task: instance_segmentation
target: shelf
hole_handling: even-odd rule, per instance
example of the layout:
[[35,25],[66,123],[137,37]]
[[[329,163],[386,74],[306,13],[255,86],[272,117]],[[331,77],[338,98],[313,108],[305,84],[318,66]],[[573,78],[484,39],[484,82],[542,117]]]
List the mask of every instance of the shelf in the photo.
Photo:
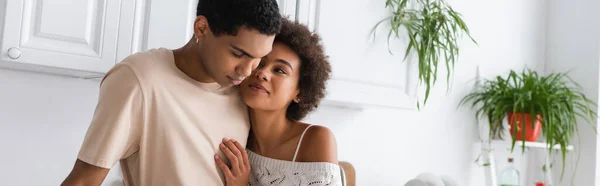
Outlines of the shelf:
[[[525,147],[532,148],[548,149],[550,147],[544,142],[525,142]],[[494,140],[493,143],[496,144],[496,143],[501,144],[505,144],[510,145],[511,143],[510,141]],[[557,144],[552,147],[552,149],[556,150],[560,150],[561,149],[560,145]],[[516,141],[515,146],[522,147],[523,145],[522,141]],[[575,149],[574,148],[572,145],[568,145],[566,148],[567,151],[571,151]]]
[[[525,142],[525,146],[527,147],[536,148],[549,148],[549,145],[545,144],[547,143],[539,142]],[[569,151],[573,150],[575,148],[571,145],[569,145],[565,148]],[[552,149],[559,150],[561,149],[560,145],[554,145],[552,148]],[[517,145],[522,146],[522,142],[518,140]]]

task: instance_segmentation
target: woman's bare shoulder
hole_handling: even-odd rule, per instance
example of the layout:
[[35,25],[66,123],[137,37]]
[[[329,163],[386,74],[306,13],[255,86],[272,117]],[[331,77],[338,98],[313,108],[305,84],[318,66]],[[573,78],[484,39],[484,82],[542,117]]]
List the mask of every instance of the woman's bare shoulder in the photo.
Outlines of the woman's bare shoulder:
[[337,146],[335,137],[332,131],[328,128],[324,126],[320,125],[314,125],[307,130],[302,142],[299,153],[300,157],[299,161],[306,162],[327,162],[331,163],[338,164],[337,157]]

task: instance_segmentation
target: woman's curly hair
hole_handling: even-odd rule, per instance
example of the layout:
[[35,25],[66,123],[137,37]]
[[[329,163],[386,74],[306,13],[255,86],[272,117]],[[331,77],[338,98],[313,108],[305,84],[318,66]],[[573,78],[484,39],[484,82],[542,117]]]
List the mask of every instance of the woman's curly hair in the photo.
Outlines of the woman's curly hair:
[[323,46],[319,35],[310,31],[308,27],[296,21],[293,22],[286,18],[282,18],[281,30],[275,38],[275,42],[280,42],[288,46],[297,53],[301,61],[300,70],[300,75],[298,85],[300,92],[299,99],[299,103],[292,102],[287,109],[286,113],[286,117],[291,120],[297,121],[303,119],[309,113],[318,107],[319,103],[325,96],[326,82],[329,78],[331,73],[331,67],[328,61],[328,56],[325,55]]

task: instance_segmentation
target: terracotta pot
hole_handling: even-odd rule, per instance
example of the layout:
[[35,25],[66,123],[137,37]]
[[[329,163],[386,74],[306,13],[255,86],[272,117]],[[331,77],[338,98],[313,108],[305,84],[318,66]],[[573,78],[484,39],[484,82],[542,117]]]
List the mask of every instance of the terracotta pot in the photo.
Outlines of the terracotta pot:
[[[525,141],[536,142],[542,127],[542,119],[541,115],[537,115],[534,123],[532,125],[530,114],[526,113],[515,113],[509,112],[508,115],[510,127],[509,129],[512,136],[515,136],[516,140],[523,140],[522,130],[525,129]],[[517,130],[513,132],[513,126],[514,128],[516,124]]]

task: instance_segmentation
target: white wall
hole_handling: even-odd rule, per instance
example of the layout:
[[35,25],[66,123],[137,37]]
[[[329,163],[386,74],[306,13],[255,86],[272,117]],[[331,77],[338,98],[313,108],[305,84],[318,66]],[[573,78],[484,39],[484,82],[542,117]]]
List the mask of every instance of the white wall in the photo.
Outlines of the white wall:
[[[511,0],[507,1],[481,1],[451,0],[452,6],[463,14],[479,46],[464,42],[460,60],[456,65],[456,72],[451,90],[446,94],[444,80],[440,81],[425,108],[419,111],[384,109],[375,109],[362,111],[338,110],[327,107],[323,108],[308,120],[331,127],[337,136],[340,160],[349,161],[354,164],[357,170],[358,185],[400,185],[424,171],[453,176],[460,184],[467,186],[478,186],[485,185],[482,168],[473,163],[479,152],[478,138],[473,113],[469,108],[457,109],[457,105],[461,98],[470,91],[473,85],[478,64],[486,78],[505,73],[510,69],[520,70],[526,66],[535,69],[543,69],[545,50],[545,18],[546,2],[542,0],[526,1]],[[533,185],[526,182],[526,162],[520,153],[514,153],[518,165],[522,171],[523,185]],[[496,157],[499,164],[499,169],[503,168],[509,153],[498,153]],[[497,147],[497,152],[504,152],[503,147]]]
[[[472,110],[464,108],[457,110],[457,102],[472,89],[476,67],[479,66],[486,77],[502,74],[511,69],[520,69],[526,66],[542,70],[545,53],[545,2],[541,0],[520,1],[516,0],[502,1],[484,1],[452,0],[453,7],[463,14],[479,46],[464,42],[460,60],[456,65],[456,72],[453,85],[448,94],[443,79],[439,82],[428,103],[421,111],[386,109],[374,109],[361,111],[324,107],[311,117],[308,121],[329,126],[335,132],[339,145],[339,160],[350,161],[357,169],[358,185],[400,185],[424,171],[453,176],[462,186],[484,186],[483,169],[473,163],[480,149]],[[57,185],[69,173],[93,112],[98,92],[98,82],[92,81],[4,70],[0,70],[0,146],[4,148],[0,156],[0,179],[7,185]],[[498,161],[503,162],[508,154],[498,154]],[[110,180],[118,179],[118,175],[113,171]],[[521,154],[514,154],[520,163]]]
[[[600,15],[598,9],[600,2],[591,0],[573,0],[569,1],[555,0],[551,0],[549,4],[547,35],[547,72],[563,72],[568,69],[572,69],[570,76],[582,86],[586,95],[595,102],[598,102],[599,66],[600,47],[597,45],[600,38],[600,23],[597,19]],[[581,143],[577,143],[577,137],[574,141],[575,148],[580,151],[580,161],[574,181],[572,185],[579,185],[588,186],[599,185],[596,179],[600,176],[600,172],[596,170],[599,163],[596,150],[600,144],[590,125],[583,120],[579,120],[579,128],[581,139]],[[571,185],[570,179],[573,174],[577,156],[575,153],[571,153],[565,175],[565,181],[560,185]],[[558,172],[561,166],[557,166],[554,176],[558,179]],[[561,165],[561,160],[554,160],[555,165]]]
[[[0,155],[0,185],[59,185],[69,173],[73,165],[92,116],[97,99],[99,86],[99,82],[95,81],[69,78],[51,75],[38,74],[0,69],[0,145],[2,149]],[[111,171],[104,185],[109,185],[119,179],[118,171]]]

